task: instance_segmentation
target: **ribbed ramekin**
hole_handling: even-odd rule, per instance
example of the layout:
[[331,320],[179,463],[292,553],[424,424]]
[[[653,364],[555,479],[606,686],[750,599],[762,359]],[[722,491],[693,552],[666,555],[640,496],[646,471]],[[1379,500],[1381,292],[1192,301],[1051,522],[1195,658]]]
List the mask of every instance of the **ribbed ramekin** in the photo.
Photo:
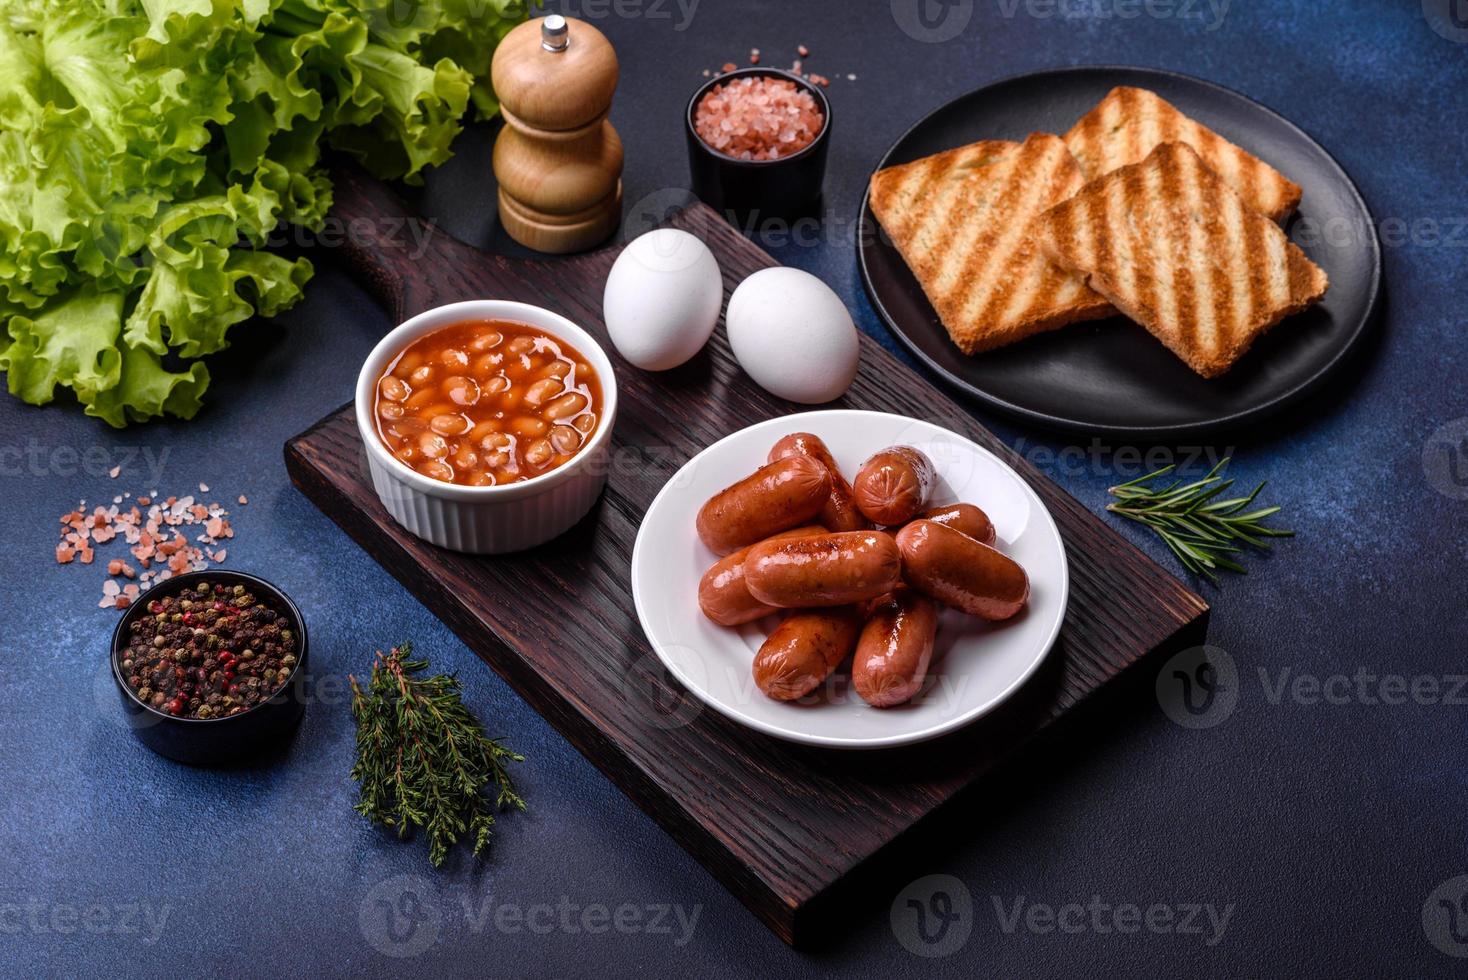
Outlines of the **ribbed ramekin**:
[[[611,361],[593,336],[561,315],[529,304],[495,300],[471,300],[437,307],[414,316],[384,336],[364,361],[355,390],[355,414],[374,490],[390,515],[409,532],[438,546],[462,552],[492,554],[523,550],[544,543],[569,529],[588,512],[605,485],[617,407],[617,385]],[[467,320],[503,319],[528,324],[571,345],[590,363],[600,382],[603,405],[596,431],[574,458],[550,472],[523,482],[486,487],[455,485],[425,477],[399,460],[387,449],[376,429],[374,407],[376,386],[387,364],[412,342],[439,328]]]

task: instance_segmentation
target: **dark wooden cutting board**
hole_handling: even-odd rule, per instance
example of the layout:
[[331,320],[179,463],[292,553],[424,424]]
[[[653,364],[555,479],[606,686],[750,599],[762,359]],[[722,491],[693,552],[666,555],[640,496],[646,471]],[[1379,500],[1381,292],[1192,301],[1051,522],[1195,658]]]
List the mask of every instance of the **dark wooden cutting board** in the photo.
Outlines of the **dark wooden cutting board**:
[[[656,374],[638,371],[614,355],[600,316],[603,285],[618,248],[570,258],[531,261],[486,254],[421,223],[382,185],[350,172],[337,181],[335,214],[348,227],[352,260],[397,320],[441,303],[477,297],[535,302],[567,316],[599,337],[617,364],[621,401],[614,437],[616,459],[604,497],[575,529],[547,546],[516,556],[485,558],[446,552],[411,537],[389,518],[370,487],[350,404],[287,443],[285,454],[292,480],[783,939],[796,944],[821,933],[853,871],[1042,731],[1154,652],[1203,642],[1208,605],[977,424],[967,412],[864,335],[860,376],[836,407],[877,410],[928,419],[978,442],[1010,463],[1036,490],[1061,528],[1071,565],[1070,604],[1059,640],[1039,673],[1003,708],[961,731],[915,748],[847,753],[789,744],[748,730],[702,706],[666,675],[638,625],[629,588],[630,556],[640,520],[655,495],[677,468],[713,441],[752,423],[802,409],[765,393],[738,370],[721,328],[704,354],[678,370]],[[717,257],[729,292],[749,273],[776,263],[703,205],[672,214],[668,223],[701,237]]]

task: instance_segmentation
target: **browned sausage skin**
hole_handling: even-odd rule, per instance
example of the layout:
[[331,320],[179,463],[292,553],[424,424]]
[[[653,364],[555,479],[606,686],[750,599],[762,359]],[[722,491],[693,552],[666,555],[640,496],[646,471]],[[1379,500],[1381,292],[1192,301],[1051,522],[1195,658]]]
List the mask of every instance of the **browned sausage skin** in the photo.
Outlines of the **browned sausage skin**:
[[807,456],[793,456],[769,464],[717,494],[704,504],[697,517],[697,529],[700,539],[717,554],[725,555],[782,531],[812,522],[822,510],[830,493],[831,477],[824,466]]
[[820,516],[820,523],[833,532],[863,530],[871,526],[856,505],[851,484],[847,481],[825,443],[816,434],[797,432],[788,435],[779,440],[770,451],[768,460],[772,462],[794,455],[809,456],[825,466],[831,476],[832,489]]
[[875,707],[889,707],[906,703],[921,689],[931,660],[938,623],[938,609],[933,601],[911,589],[902,588],[875,602],[858,641],[852,668],[853,685],[863,699]]
[[1026,604],[1029,593],[1029,581],[1023,568],[1006,555],[950,527],[927,520],[918,520],[902,528],[896,538],[902,557],[904,576],[908,584],[941,603],[991,621],[1007,619],[1018,613]]
[[[752,546],[748,546],[721,559],[708,570],[700,581],[698,598],[701,610],[710,620],[721,625],[734,626],[760,618],[778,610],[757,600],[749,593],[745,579],[744,563]],[[777,534],[770,540],[826,534],[826,529],[819,525],[808,525]]]
[[965,503],[956,503],[929,509],[918,515],[918,519],[924,519],[948,526],[992,547],[997,539],[994,526],[984,511],[974,505]]
[[930,460],[920,451],[908,446],[895,446],[876,453],[863,464],[854,483],[854,495],[857,506],[867,519],[881,525],[901,525],[909,521],[924,508],[935,480],[935,473]]
[[779,700],[793,700],[809,694],[821,685],[852,650],[857,641],[863,622],[861,612],[856,606],[794,611],[772,632],[756,654],[752,667],[755,684],[769,697]]
[[745,580],[751,595],[760,602],[776,607],[799,608],[843,605],[883,595],[901,582],[901,557],[893,537],[881,531],[858,531],[762,542],[751,549],[745,561]]

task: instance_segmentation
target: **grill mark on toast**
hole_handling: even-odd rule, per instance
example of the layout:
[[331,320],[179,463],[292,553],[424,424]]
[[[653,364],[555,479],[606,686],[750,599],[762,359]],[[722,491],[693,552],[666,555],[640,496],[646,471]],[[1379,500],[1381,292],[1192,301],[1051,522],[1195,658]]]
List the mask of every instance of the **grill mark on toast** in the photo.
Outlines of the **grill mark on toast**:
[[1246,214],[1240,214],[1240,220],[1243,230],[1243,245],[1241,259],[1248,283],[1248,303],[1237,319],[1236,327],[1241,331],[1246,329],[1258,312],[1268,304],[1269,290],[1267,281],[1268,271],[1262,262],[1249,261],[1251,257],[1266,255],[1266,246],[1264,242],[1264,229],[1255,223],[1248,221]]
[[1203,283],[1212,283],[1206,269],[1206,255],[1209,245],[1206,233],[1195,221],[1192,203],[1197,190],[1197,175],[1190,162],[1196,157],[1176,149],[1181,144],[1170,144],[1175,148],[1162,159],[1162,184],[1164,189],[1171,187],[1170,197],[1181,202],[1170,207],[1183,240],[1172,239],[1172,256],[1181,255],[1181,268],[1173,279],[1173,290],[1176,300],[1175,317],[1182,342],[1191,344],[1195,349],[1215,351],[1218,339],[1213,327],[1211,292]]
[[1251,163],[1237,153],[1229,152],[1229,144],[1222,137],[1198,126],[1197,149],[1205,164],[1216,173],[1245,201],[1255,201],[1257,206],[1263,203],[1259,196],[1259,190]]
[[893,194],[892,208],[901,210],[903,216],[899,227],[892,229],[918,239],[922,236],[927,215],[912,208],[912,203],[926,193],[931,193],[938,178],[938,168],[931,158],[912,162],[894,170],[890,175]]
[[1290,295],[1291,301],[1297,301],[1313,295],[1317,285],[1317,270],[1298,247],[1289,242],[1286,246]]
[[1098,230],[1100,235],[1113,234],[1112,249],[1124,244],[1127,250],[1120,268],[1133,273],[1132,293],[1136,307],[1132,315],[1141,322],[1155,325],[1156,301],[1158,286],[1155,275],[1155,269],[1151,261],[1152,253],[1137,237],[1137,215],[1145,216],[1145,185],[1143,175],[1135,174],[1129,179],[1117,181],[1114,194],[1110,195],[1106,217]]
[[1092,151],[1092,156],[1096,163],[1096,172],[1098,176],[1111,170],[1119,163],[1114,152],[1116,143],[1111,137],[1114,129],[1124,124],[1123,109],[1120,98],[1109,100],[1099,121],[1100,125],[1093,127],[1089,134],[1094,143]]
[[[993,203],[992,210],[997,218],[1004,219],[1003,227],[996,233],[992,227],[984,229],[988,248],[983,260],[973,268],[968,291],[957,311],[961,318],[983,322],[983,315],[989,311],[988,300],[996,285],[1004,288],[1005,273],[1010,271],[1016,245],[1026,232],[1025,222],[1015,216],[1031,214],[1037,201],[1027,190],[1035,184],[1034,169],[1031,162],[1035,154],[1035,145],[1027,140],[1015,153],[1012,167],[1006,174],[998,197]],[[1018,178],[1021,173],[1029,175],[1028,179]]]
[[[1091,261],[1100,262],[1103,258],[1103,247],[1113,253],[1115,268],[1112,274],[1112,287],[1121,298],[1132,305],[1134,317],[1144,303],[1149,286],[1143,279],[1145,274],[1135,259],[1130,239],[1128,188],[1125,181],[1116,181],[1105,193],[1086,202]],[[1112,242],[1105,246],[1100,242],[1101,235],[1114,231]]]
[[1041,240],[1051,257],[1068,269],[1074,269],[1081,265],[1088,265],[1078,246],[1079,232],[1077,226],[1076,201],[1072,199],[1047,211],[1041,223]]
[[1188,248],[1189,270],[1195,278],[1198,299],[1194,306],[1198,336],[1207,340],[1210,349],[1218,351],[1234,332],[1232,328],[1233,300],[1226,281],[1221,283],[1213,276],[1218,255],[1226,256],[1231,244],[1230,236],[1223,234],[1219,215],[1206,212],[1203,191],[1206,176],[1198,156],[1182,153],[1176,156],[1183,173],[1181,186],[1184,198],[1184,212],[1188,220],[1189,239]]
[[[1277,206],[1276,193],[1268,186],[1259,161],[1248,158],[1238,158],[1239,194],[1245,201],[1255,201],[1266,214],[1271,214]],[[1220,155],[1235,156],[1220,152]]]
[[1142,132],[1146,119],[1137,119],[1138,98],[1134,89],[1120,88],[1115,90],[1116,96],[1116,113],[1121,123],[1122,127],[1111,141],[1118,151],[1107,158],[1108,169],[1125,164],[1136,158],[1136,154],[1142,151]]
[[[983,267],[994,259],[993,246],[981,250],[980,264],[974,267],[971,258],[978,246],[989,234],[994,217],[1003,213],[1001,209],[1002,200],[992,200],[986,195],[981,195],[988,218],[977,217],[966,220],[950,220],[942,236],[933,246],[938,270],[933,278],[933,287],[941,304],[940,308],[946,318],[952,318],[956,322],[962,318],[962,310],[972,292],[976,276]],[[1002,162],[996,163],[994,172],[988,181],[1004,187],[1012,182],[1021,162],[1019,147],[1015,146],[1007,152]],[[934,210],[951,215],[952,208],[941,207]],[[962,195],[963,190],[956,190],[955,195]]]
[[1040,190],[1037,206],[1027,211],[1031,216],[1025,223],[1016,258],[1009,263],[1007,281],[1009,286],[991,297],[987,306],[1001,323],[1019,323],[1034,309],[1041,297],[1048,295],[1056,302],[1065,305],[1076,291],[1068,287],[1080,285],[1073,277],[1058,275],[1054,267],[1040,255],[1034,238],[1037,222],[1037,210],[1048,202],[1065,199],[1073,192],[1067,177],[1072,176],[1063,166],[1068,150],[1062,142],[1047,141],[1045,145],[1045,167],[1033,177]]
[[[914,163],[904,170],[894,188],[896,196],[906,205],[932,183],[933,175],[930,167],[921,163]],[[916,235],[920,230],[920,223],[917,215],[905,207],[904,212],[903,231]]]
[[[925,159],[926,172],[924,181],[913,190],[911,208],[913,213],[920,216],[913,234],[915,244],[925,255],[939,257],[935,266],[930,258],[923,263],[930,266],[936,282],[942,281],[945,252],[939,251],[952,239],[957,222],[948,222],[945,226],[944,217],[949,213],[951,200],[958,198],[963,192],[960,180],[955,179],[949,164],[957,160],[959,167],[968,156],[956,153],[950,157],[941,155]],[[920,203],[928,199],[931,206],[924,209]],[[930,242],[930,237],[936,233],[940,236],[936,242]]]
[[1243,197],[1249,206],[1277,220],[1289,214],[1299,202],[1299,187],[1262,160],[1189,117],[1152,91],[1121,85],[1111,90],[1101,101],[1072,126],[1064,138],[1078,158],[1088,180],[1097,178],[1122,166],[1142,162],[1158,144],[1170,141],[1186,142]]
[[1263,268],[1267,271],[1265,282],[1268,287],[1266,305],[1253,313],[1264,314],[1266,309],[1289,304],[1290,292],[1288,277],[1288,257],[1285,251],[1282,236],[1262,233],[1261,238],[1267,250]]
[[[995,240],[991,254],[976,272],[973,288],[960,311],[960,316],[969,317],[982,321],[996,311],[1014,288],[1013,275],[1017,250],[1028,231],[1028,222],[1011,219],[1008,228]],[[1000,211],[1005,214],[1033,215],[1043,202],[1046,189],[1045,173],[1053,163],[1055,147],[1050,142],[1031,139],[1025,142],[1016,156],[1015,170],[1022,169],[1031,175],[1029,181],[1010,181],[1002,200],[1005,206]],[[1028,167],[1021,166],[1032,159],[1033,165]]]
[[1142,164],[1131,165],[1084,187],[1075,197],[1046,214],[1043,243],[1060,265],[1076,273],[1151,331],[1199,374],[1211,378],[1226,372],[1268,327],[1314,302],[1328,287],[1328,278],[1268,218],[1254,210],[1186,143],[1160,145]]
[[1141,171],[1141,182],[1137,189],[1141,197],[1136,211],[1146,223],[1147,241],[1140,243],[1150,261],[1150,273],[1153,291],[1149,305],[1158,326],[1173,337],[1175,342],[1182,342],[1177,312],[1177,299],[1171,257],[1175,251],[1165,213],[1169,205],[1163,194],[1164,169],[1169,155],[1165,149],[1160,151],[1158,165]]
[[[886,171],[873,176],[873,188],[900,184],[901,196],[892,200],[880,192],[872,195],[873,211],[916,276],[956,345],[968,354],[1077,320],[1109,315],[1112,311],[1103,298],[1086,289],[1080,279],[1051,266],[1038,247],[1036,217],[1061,194],[1052,173],[1070,181],[1070,191],[1084,183],[1069,151],[1056,136],[1037,137],[1025,153],[1019,144],[988,140],[929,158],[923,176],[931,182],[892,181]],[[978,321],[962,316],[966,308],[983,301],[995,302],[996,285],[1002,286],[1005,307],[1014,306],[1019,313]],[[987,155],[998,158],[975,167],[974,162]],[[926,193],[913,187],[930,187]]]
[[[1249,262],[1249,236],[1245,229],[1246,221],[1245,206],[1236,195],[1218,198],[1216,207],[1220,216],[1223,234],[1215,249],[1227,287],[1227,304],[1221,307],[1219,328],[1222,335],[1231,336],[1244,331],[1249,309],[1256,308]],[[1209,180],[1209,175],[1203,172],[1200,176],[1200,190],[1205,198],[1209,198],[1216,182]]]
[[[1048,276],[1047,289],[1053,290],[1058,302],[1067,305],[1074,303],[1086,303],[1085,295],[1088,291],[1081,279],[1053,261],[1043,261]],[[1062,154],[1061,165],[1056,172],[1056,183],[1048,201],[1069,201],[1084,185],[1084,178],[1077,167],[1074,171],[1064,166],[1064,154]],[[1035,218],[1033,237],[1043,259],[1046,251],[1040,245],[1040,228],[1044,224],[1043,215]],[[1090,306],[1102,302],[1101,298],[1092,292]]]
[[874,212],[909,266],[921,280],[928,273],[931,263],[926,261],[923,236],[930,213],[919,210],[914,206],[924,193],[937,187],[942,169],[937,158],[926,158],[874,175],[873,180],[889,187],[891,193],[873,200]]

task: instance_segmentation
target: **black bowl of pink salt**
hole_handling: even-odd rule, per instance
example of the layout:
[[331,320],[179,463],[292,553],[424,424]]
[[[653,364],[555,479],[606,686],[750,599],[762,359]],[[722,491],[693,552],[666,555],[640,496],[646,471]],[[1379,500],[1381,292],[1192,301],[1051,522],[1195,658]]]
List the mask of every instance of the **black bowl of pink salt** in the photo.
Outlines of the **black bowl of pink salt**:
[[129,607],[114,631],[109,659],[129,727],[142,742],[160,755],[192,765],[213,765],[237,761],[281,745],[298,725],[306,708],[303,693],[307,648],[305,623],[297,607],[283,592],[258,577],[238,572],[206,571],[183,574],[156,584]]
[[790,218],[811,214],[820,200],[832,119],[829,102],[820,88],[801,76],[780,69],[752,67],[717,75],[698,89],[690,100],[685,118],[693,192],[714,209],[743,216]]

